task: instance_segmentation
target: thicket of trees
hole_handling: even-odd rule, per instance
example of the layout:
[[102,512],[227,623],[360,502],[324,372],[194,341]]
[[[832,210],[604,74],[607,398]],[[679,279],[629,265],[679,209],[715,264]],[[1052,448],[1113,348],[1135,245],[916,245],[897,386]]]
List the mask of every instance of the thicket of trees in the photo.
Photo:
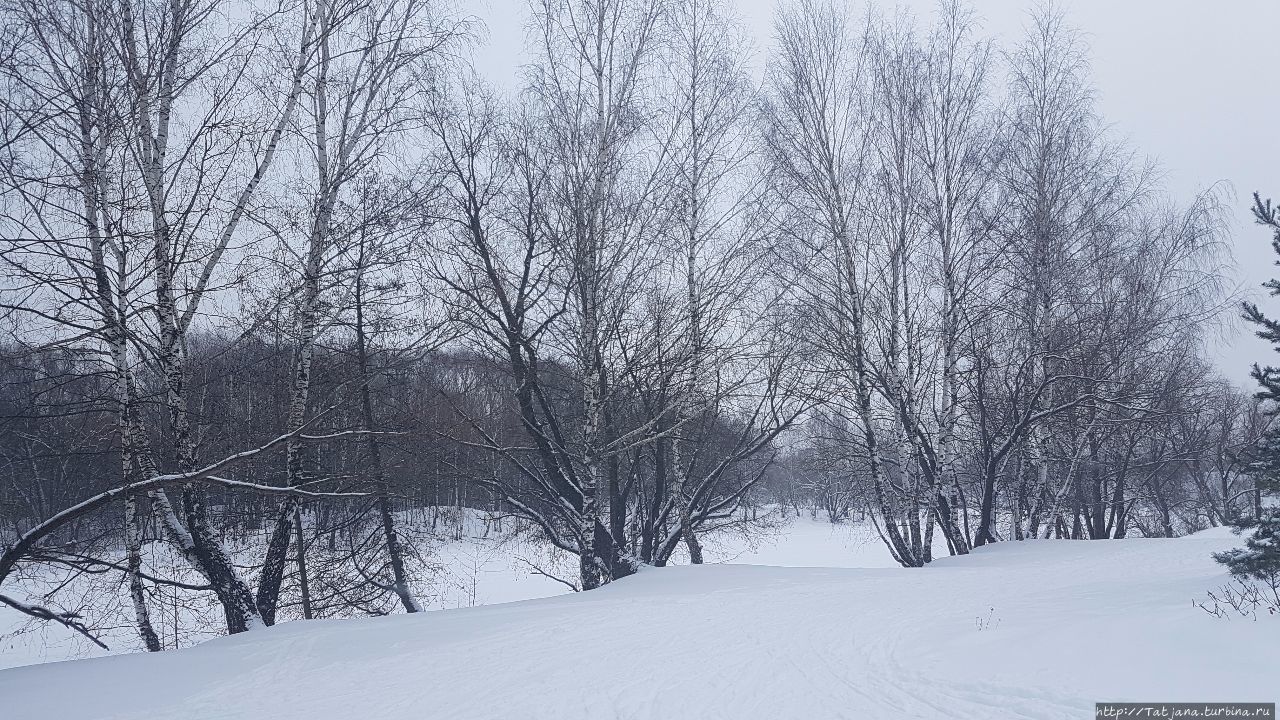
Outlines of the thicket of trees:
[[[578,573],[561,580],[584,591],[681,554],[701,563],[703,534],[728,526],[750,527],[780,510],[868,518],[902,566],[928,564],[937,536],[953,555],[1002,539],[1166,536],[1262,515],[1263,498],[1240,456],[1267,428],[1255,400],[1216,376],[1203,348],[1228,307],[1224,196],[1214,187],[1184,205],[1165,195],[1155,170],[1109,131],[1096,109],[1080,37],[1052,8],[1035,12],[1016,46],[994,47],[967,6],[945,0],[929,23],[808,0],[782,4],[762,76],[750,65],[751,46],[725,0],[533,0],[528,63],[518,92],[500,94],[468,66],[479,28],[448,5],[426,0],[286,0],[267,6],[230,0],[0,0],[0,307],[3,311],[0,603],[89,632],[55,597],[23,598],[19,579],[52,565],[78,572],[122,572],[142,643],[159,650],[149,594],[163,584],[215,595],[232,633],[291,617],[422,609],[412,593],[405,509],[454,505],[515,517],[542,542],[578,558]],[[148,561],[162,545],[179,555],[199,581],[157,575]]]

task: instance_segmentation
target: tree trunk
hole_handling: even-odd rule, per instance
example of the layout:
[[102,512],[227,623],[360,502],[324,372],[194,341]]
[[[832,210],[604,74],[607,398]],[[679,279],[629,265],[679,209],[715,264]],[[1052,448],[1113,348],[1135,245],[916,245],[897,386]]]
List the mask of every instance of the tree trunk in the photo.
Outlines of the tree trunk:
[[142,562],[141,548],[142,530],[137,511],[137,497],[131,494],[126,499],[126,556],[127,575],[137,628],[147,650],[152,653],[163,649],[150,618],[142,579],[140,574]]
[[306,559],[306,548],[302,518],[301,504],[295,504],[292,521],[295,537],[295,558],[299,576],[299,584],[301,604],[304,619],[313,619],[313,613]]
[[360,268],[356,277],[355,294],[357,356],[361,375],[361,411],[363,428],[366,432],[366,443],[377,496],[378,507],[384,539],[393,575],[393,589],[407,613],[415,613],[423,609],[413,595],[408,583],[404,562],[403,551],[396,528],[383,463],[380,443],[376,432],[378,427],[371,398],[372,375],[365,329],[364,304],[364,279],[365,245],[362,236],[360,248]]
[[979,517],[979,526],[974,539],[974,546],[979,547],[999,540],[995,527],[995,515],[996,481],[997,469],[990,464],[983,471],[982,486],[982,498]]

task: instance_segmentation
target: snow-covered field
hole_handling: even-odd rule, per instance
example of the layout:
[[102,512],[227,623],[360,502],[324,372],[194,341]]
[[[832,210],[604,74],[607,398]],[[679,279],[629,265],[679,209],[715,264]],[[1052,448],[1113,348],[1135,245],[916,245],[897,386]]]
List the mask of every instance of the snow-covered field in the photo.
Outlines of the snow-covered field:
[[[305,718],[309,720],[364,718],[731,718],[735,720],[807,718],[1091,718],[1095,701],[1269,702],[1280,699],[1280,618],[1219,621],[1191,605],[1226,577],[1208,555],[1240,541],[1222,530],[1175,540],[1043,541],[998,544],[963,558],[944,558],[918,571],[892,568],[864,528],[843,529],[799,518],[772,543],[753,548],[728,538],[717,549],[717,558],[769,565],[726,564],[651,569],[593,592],[385,618],[293,623],[162,654],[138,654],[0,670],[0,718]],[[477,602],[513,599],[515,583],[495,553],[476,575]],[[529,592],[556,593],[549,582],[524,586]]]

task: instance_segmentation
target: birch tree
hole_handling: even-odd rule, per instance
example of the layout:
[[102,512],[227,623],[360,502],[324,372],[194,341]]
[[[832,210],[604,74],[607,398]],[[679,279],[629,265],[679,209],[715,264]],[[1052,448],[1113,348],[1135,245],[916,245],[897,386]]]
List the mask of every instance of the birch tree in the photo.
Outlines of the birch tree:
[[[663,530],[673,518],[693,564],[704,562],[694,516],[716,505],[697,498],[710,496],[719,474],[763,449],[782,428],[774,425],[782,416],[750,414],[749,430],[727,457],[717,457],[708,432],[714,429],[704,421],[734,407],[733,397],[754,381],[736,372],[761,360],[761,354],[744,363],[746,356],[767,351],[768,322],[772,313],[769,278],[761,271],[770,226],[761,207],[763,184],[758,181],[756,136],[749,124],[755,105],[746,64],[749,53],[745,38],[723,4],[709,0],[682,0],[671,3],[666,20],[666,91],[671,104],[668,194],[673,280],[670,289],[659,289],[655,309],[655,336],[671,338],[670,348],[659,352],[664,362],[657,376],[661,394],[649,396],[649,412],[655,419],[659,436],[672,427],[674,435],[654,441],[654,482],[644,520],[642,560],[664,563],[672,543]],[[780,391],[766,374],[757,388]]]
[[[18,30],[2,69],[8,98],[4,106],[6,122],[3,206],[7,237],[1,257],[15,283],[6,294],[5,309],[37,346],[75,348],[99,356],[111,376],[116,432],[120,440],[121,480],[130,481],[146,470],[148,449],[140,431],[132,377],[137,340],[130,329],[137,325],[139,285],[144,275],[138,241],[127,231],[127,211],[138,199],[130,188],[123,145],[126,119],[116,109],[126,94],[114,47],[111,8],[103,4],[41,3],[18,2],[3,8]],[[125,497],[127,575],[138,629],[147,650],[159,650],[159,643],[149,617],[141,577],[141,522],[137,496]]]
[[[300,276],[291,284],[295,330],[292,390],[286,426],[290,431],[303,425],[308,415],[316,341],[333,318],[331,308],[342,305],[350,291],[349,256],[361,226],[344,214],[351,212],[351,187],[365,175],[376,170],[413,116],[409,111],[424,82],[429,81],[432,57],[457,36],[457,24],[437,16],[434,4],[424,0],[362,0],[358,2],[330,2],[322,0],[315,5],[316,56],[299,82],[306,101],[298,130],[312,164],[299,184],[309,203],[295,227],[280,228],[281,236],[301,235],[300,249],[284,248],[285,268],[300,267]],[[268,624],[273,623],[290,539],[302,522],[294,496],[287,496],[275,519],[256,596],[256,605]],[[295,488],[306,482],[301,443],[293,441],[286,450],[287,484]]]
[[932,459],[938,486],[937,517],[949,546],[957,555],[967,552],[969,539],[960,522],[963,495],[957,466],[960,461],[959,428],[961,409],[960,349],[967,326],[975,315],[985,311],[982,289],[990,280],[998,249],[992,243],[994,181],[999,133],[989,95],[990,44],[975,37],[973,13],[956,2],[940,3],[938,16],[927,47],[923,106],[918,117],[924,184],[923,210],[939,289],[938,328],[941,357],[937,390],[938,424],[935,446],[925,454]]
[[[297,98],[299,69],[310,52],[311,28],[292,8],[280,7],[237,24],[225,24],[216,4],[175,2],[160,4],[22,6],[33,29],[32,52],[23,56],[30,98],[64,87],[69,104],[23,110],[28,127],[44,126],[48,134],[21,132],[37,141],[77,179],[82,210],[71,222],[70,242],[42,245],[64,259],[86,258],[73,268],[93,282],[55,290],[56,277],[47,277],[39,284],[94,314],[88,324],[62,312],[49,318],[78,329],[82,338],[96,335],[108,345],[117,377],[118,411],[127,464],[137,464],[152,456],[145,448],[149,434],[129,407],[130,346],[137,352],[137,361],[160,368],[165,379],[173,463],[187,472],[195,467],[197,442],[186,405],[183,342],[207,295],[218,290],[216,272],[257,186],[270,168],[276,147]],[[247,587],[210,531],[200,492],[192,487],[177,508],[160,487],[149,498],[168,537],[208,580],[224,606],[231,631],[247,629],[258,621]],[[244,78],[262,57],[250,50],[265,30],[282,25],[293,30],[294,57],[282,83],[266,84],[260,96],[249,93]],[[68,239],[51,205],[31,207],[26,219]],[[267,104],[267,119],[248,122],[248,103],[257,97]],[[30,176],[22,179],[24,189],[34,187]]]
[[868,262],[872,250],[865,216],[859,211],[867,196],[865,155],[871,138],[865,35],[857,33],[840,7],[830,4],[804,0],[782,9],[776,24],[778,58],[769,70],[769,95],[766,113],[769,153],[779,198],[788,212],[789,232],[797,244],[789,253],[791,271],[800,272],[804,325],[799,331],[821,365],[815,368],[836,395],[831,406],[840,409],[859,431],[875,506],[884,522],[878,526],[896,560],[904,564],[919,564],[917,544],[903,534],[889,484],[883,448],[884,422],[876,400],[870,323]]

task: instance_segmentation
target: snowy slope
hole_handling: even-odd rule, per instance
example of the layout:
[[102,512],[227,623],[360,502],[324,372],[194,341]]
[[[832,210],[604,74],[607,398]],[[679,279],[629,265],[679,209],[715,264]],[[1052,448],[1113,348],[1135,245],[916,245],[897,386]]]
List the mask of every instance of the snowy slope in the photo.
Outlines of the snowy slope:
[[736,720],[806,718],[1090,718],[1094,701],[1272,701],[1280,699],[1280,620],[1219,621],[1192,607],[1191,600],[1225,579],[1208,555],[1239,540],[1217,533],[1175,540],[1004,543],[920,570],[713,565],[649,570],[594,592],[504,604],[375,619],[294,623],[157,655],[134,654],[0,671],[0,716],[6,718],[305,718],[312,720],[363,718],[732,718]]
[[[563,584],[530,571],[530,565],[571,578],[576,571],[576,560],[528,538],[487,531],[482,513],[468,510],[456,539],[450,527],[428,528],[421,518],[401,517],[403,527],[417,527],[419,536],[435,535],[432,542],[418,542],[430,566],[418,572],[417,598],[431,611],[555,596],[569,592]],[[140,651],[141,646],[131,622],[131,610],[115,576],[81,577],[59,595],[59,601],[87,614],[111,650],[106,652],[59,625],[34,621],[12,609],[0,606],[0,669],[38,663]],[[773,530],[748,536],[732,533],[709,534],[703,538],[708,561],[786,566],[860,567],[896,567],[872,526],[853,523],[834,525],[818,518],[788,516],[770,518]],[[186,600],[180,620],[183,647],[221,635],[221,611],[207,592]],[[160,543],[150,546],[157,576],[180,577],[190,569]],[[152,609],[163,644],[171,648],[174,618],[165,603],[155,603]],[[44,584],[15,585],[17,594],[33,597],[62,584],[65,575],[52,572]],[[246,565],[260,558],[263,552],[260,542],[242,549]],[[82,596],[108,602],[110,608],[77,606],[76,600]],[[198,578],[188,573],[186,580],[197,582]]]

